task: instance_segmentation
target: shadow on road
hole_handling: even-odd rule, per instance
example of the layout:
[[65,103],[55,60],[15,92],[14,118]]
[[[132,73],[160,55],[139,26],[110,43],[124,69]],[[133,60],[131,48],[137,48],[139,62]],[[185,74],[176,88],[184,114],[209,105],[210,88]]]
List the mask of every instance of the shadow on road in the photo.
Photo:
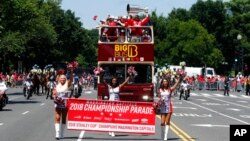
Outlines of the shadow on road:
[[168,140],[180,140],[180,138],[168,138]]
[[[131,141],[145,141],[149,140],[147,141],[154,140],[160,140],[162,139],[157,139],[153,138],[155,139],[150,138],[152,139],[138,138],[119,138],[122,136],[116,135],[118,136],[107,138],[101,138],[87,137],[83,137],[82,140],[92,140],[109,141],[116,140]],[[67,140],[74,139],[78,139],[78,137],[65,137],[62,139],[66,140],[69,139]],[[178,140],[178,138],[175,139]]]
[[24,101],[12,101],[14,100],[8,102],[10,103],[7,104],[31,104],[42,103],[39,101],[32,101],[28,100]]
[[12,109],[4,109],[3,107],[2,111],[0,111],[1,112],[8,111],[12,111]]
[[22,95],[22,93],[9,93],[7,92],[8,97],[9,96]]

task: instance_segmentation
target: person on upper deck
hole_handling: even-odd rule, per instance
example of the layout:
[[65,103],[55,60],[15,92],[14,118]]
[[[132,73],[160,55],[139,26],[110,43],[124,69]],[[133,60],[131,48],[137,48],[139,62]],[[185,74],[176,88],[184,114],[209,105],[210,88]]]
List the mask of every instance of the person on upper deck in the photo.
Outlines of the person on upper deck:
[[[134,15],[132,19],[128,19],[128,25],[131,26],[146,26],[149,22],[150,19],[148,13],[147,13],[145,18],[141,20],[139,16],[140,15]],[[142,36],[143,34],[143,28],[131,28],[131,36]]]
[[104,36],[106,36],[108,41],[113,42],[117,40],[118,38],[118,29],[114,27],[119,25],[117,24],[118,23],[114,21],[115,17],[113,16],[109,16],[107,19],[107,24],[109,27],[110,28],[105,28],[105,29],[102,34]]

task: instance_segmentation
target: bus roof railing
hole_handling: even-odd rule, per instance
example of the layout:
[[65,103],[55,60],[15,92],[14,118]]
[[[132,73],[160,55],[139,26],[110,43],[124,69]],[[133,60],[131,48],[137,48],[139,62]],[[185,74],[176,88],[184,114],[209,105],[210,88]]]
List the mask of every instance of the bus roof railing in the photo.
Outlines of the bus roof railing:
[[130,26],[126,27],[120,26],[99,26],[99,36],[98,43],[103,44],[108,44],[127,43],[146,44],[153,44],[154,42],[154,37],[153,26]]

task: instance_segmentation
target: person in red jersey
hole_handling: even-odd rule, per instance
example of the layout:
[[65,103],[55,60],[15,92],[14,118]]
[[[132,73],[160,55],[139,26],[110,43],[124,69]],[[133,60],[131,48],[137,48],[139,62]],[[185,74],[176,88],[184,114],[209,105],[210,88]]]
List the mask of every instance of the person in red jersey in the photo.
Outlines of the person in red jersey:
[[143,36],[143,28],[140,28],[140,26],[146,26],[149,22],[150,19],[148,13],[147,13],[145,18],[141,20],[139,16],[140,15],[135,15],[131,18],[133,19],[128,19],[128,24],[129,26],[133,26],[135,27],[131,28],[130,35],[131,33],[132,39],[130,40],[135,41],[137,42],[139,40],[137,39]]
[[116,18],[113,16],[109,16],[107,20],[107,25],[110,27],[106,28],[105,29],[103,32],[103,36],[106,36],[108,42],[113,42],[117,40],[118,38],[118,28],[115,27],[118,26],[117,21],[116,23],[114,19]]

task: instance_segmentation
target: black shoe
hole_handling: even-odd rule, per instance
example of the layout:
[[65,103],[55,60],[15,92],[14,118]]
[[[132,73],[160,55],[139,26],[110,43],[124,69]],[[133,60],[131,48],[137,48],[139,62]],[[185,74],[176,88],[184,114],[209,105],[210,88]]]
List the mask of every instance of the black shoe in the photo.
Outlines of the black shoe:
[[60,138],[56,137],[56,140],[60,140]]

